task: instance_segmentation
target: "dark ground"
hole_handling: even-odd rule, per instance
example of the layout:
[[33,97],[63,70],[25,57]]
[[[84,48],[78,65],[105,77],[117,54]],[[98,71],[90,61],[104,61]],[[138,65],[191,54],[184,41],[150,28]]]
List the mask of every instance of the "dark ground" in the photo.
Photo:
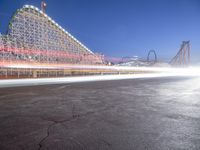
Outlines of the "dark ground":
[[178,150],[183,149],[192,150],[196,150],[200,149],[200,78],[155,78],[153,79],[139,79],[115,81],[79,83],[60,85],[51,85],[27,87],[4,88],[0,89],[0,150],[32,150],[43,149],[54,150],[58,149],[69,150],[141,150]]

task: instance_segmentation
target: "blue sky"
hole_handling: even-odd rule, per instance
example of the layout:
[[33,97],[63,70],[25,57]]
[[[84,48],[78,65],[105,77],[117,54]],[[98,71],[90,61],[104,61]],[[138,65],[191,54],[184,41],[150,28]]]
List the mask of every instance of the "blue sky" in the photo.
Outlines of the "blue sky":
[[[59,24],[73,35],[93,51],[102,53],[108,56],[118,57],[127,56],[133,56],[137,55],[146,59],[147,54],[150,49],[154,49],[157,53],[158,59],[168,61],[175,55],[180,47],[181,42],[184,40],[190,40],[192,52],[191,53],[193,62],[200,62],[200,0],[46,0],[47,4],[47,14],[55,20]],[[9,19],[15,10],[22,7],[25,4],[31,4],[40,8],[40,0],[0,0],[0,32],[5,34]]]

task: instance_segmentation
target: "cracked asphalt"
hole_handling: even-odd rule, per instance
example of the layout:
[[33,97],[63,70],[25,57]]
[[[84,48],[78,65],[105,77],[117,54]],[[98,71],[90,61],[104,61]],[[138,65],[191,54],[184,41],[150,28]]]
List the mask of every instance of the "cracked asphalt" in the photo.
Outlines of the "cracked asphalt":
[[196,150],[200,149],[200,78],[169,77],[169,78],[136,79],[130,80],[107,81],[80,83],[23,87],[3,88],[0,89],[0,150],[81,150],[178,150]]

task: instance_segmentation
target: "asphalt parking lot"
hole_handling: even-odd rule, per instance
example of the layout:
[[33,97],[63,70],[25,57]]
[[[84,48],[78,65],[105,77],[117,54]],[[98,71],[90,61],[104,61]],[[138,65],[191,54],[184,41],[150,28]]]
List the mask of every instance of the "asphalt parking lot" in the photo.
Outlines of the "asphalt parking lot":
[[136,79],[130,80],[106,81],[92,82],[37,86],[1,88],[0,91],[0,150],[38,150],[40,149],[57,150],[178,150],[195,150],[200,149],[200,78],[169,77],[169,78]]

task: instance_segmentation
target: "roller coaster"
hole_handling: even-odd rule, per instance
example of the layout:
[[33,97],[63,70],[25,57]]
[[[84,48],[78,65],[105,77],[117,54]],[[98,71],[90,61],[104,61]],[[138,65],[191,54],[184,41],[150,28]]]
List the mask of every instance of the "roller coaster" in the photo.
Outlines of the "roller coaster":
[[[126,70],[118,70],[106,67],[106,57],[103,55],[95,53],[79,41],[74,36],[64,29],[50,17],[45,13],[45,9],[46,5],[43,1],[41,5],[42,6],[41,10],[36,7],[30,5],[26,5],[16,11],[13,15],[9,23],[7,34],[3,35],[0,34],[0,78],[7,78],[40,77],[65,76],[68,75],[92,74],[121,73],[135,73],[138,71]],[[180,50],[174,58],[169,62],[173,66],[185,66],[189,64],[190,53],[189,42],[184,42]],[[157,61],[157,56],[154,50],[148,52],[147,62],[155,64]],[[110,60],[120,61],[123,62],[130,59],[124,59],[110,58]],[[155,58],[153,62],[149,58],[152,52]]]
[[52,19],[44,13],[44,12],[33,6],[25,5],[24,7],[16,11],[12,17],[10,21],[7,35],[1,36],[0,45],[1,43],[0,52],[0,56],[4,61],[12,59],[12,61],[18,61],[16,62],[22,61],[29,62],[49,63],[47,64],[56,63],[65,63],[74,64],[72,63],[81,64],[101,64],[102,62],[100,55],[95,54],[89,49],[69,33],[60,26]]
[[[17,10],[13,15],[9,23],[8,31],[6,35],[0,35],[0,64],[1,70],[0,74],[3,76],[10,74],[16,74],[16,69],[20,71],[21,74],[23,68],[33,69],[38,68],[37,69],[52,69],[57,71],[63,69],[67,65],[103,65],[103,59],[102,55],[96,54],[94,53],[72,35],[60,26],[50,17],[43,11],[38,9],[38,8],[30,5],[26,5],[22,8]],[[30,70],[31,74],[38,74],[36,70],[36,73]],[[10,68],[11,72],[8,71]],[[49,70],[44,71],[48,72]]]
[[191,52],[190,47],[190,41],[183,41],[180,49],[176,55],[176,56],[172,58],[172,60],[168,63],[171,64],[173,66],[184,67],[188,66],[190,63],[190,50]]

